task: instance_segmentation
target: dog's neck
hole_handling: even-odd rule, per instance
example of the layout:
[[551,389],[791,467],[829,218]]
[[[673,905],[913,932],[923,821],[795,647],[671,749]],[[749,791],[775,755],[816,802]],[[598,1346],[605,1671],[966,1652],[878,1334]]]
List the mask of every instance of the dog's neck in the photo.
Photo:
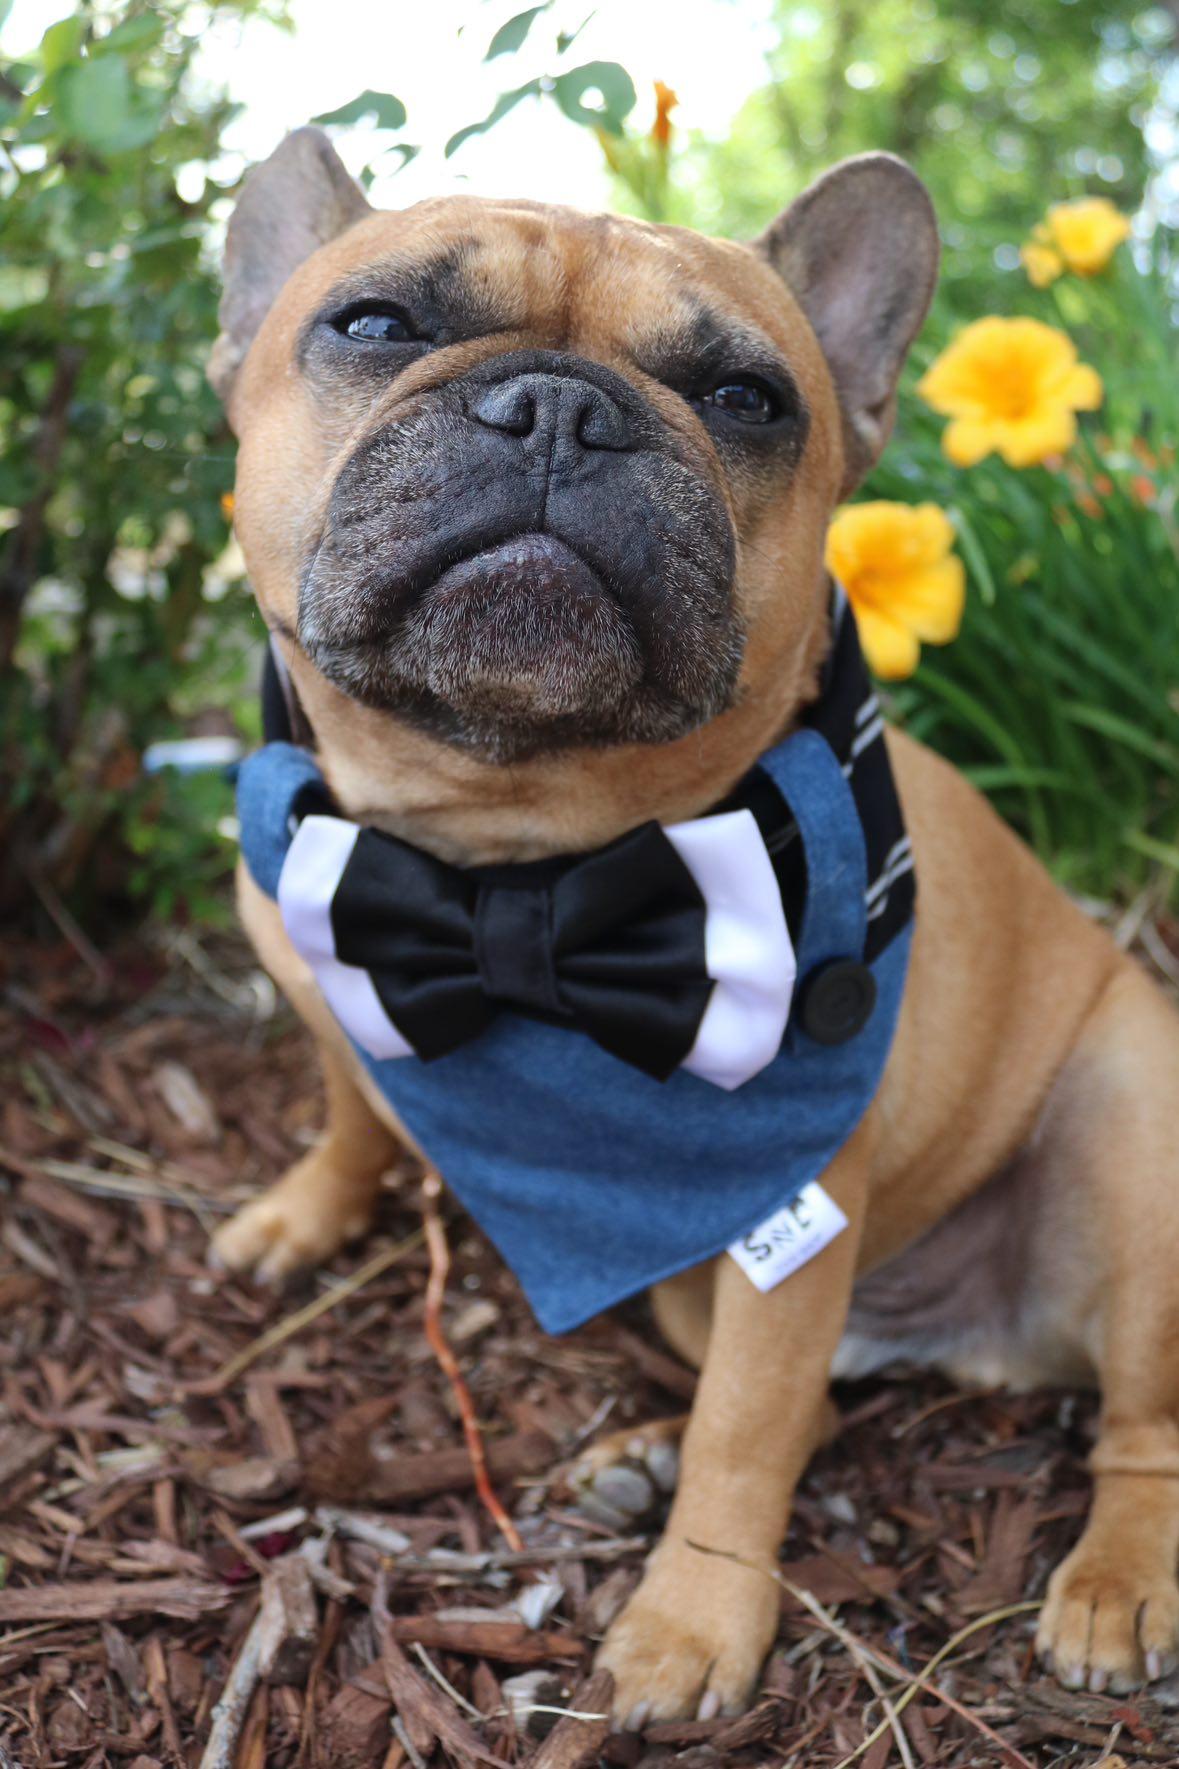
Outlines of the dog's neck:
[[316,737],[317,758],[336,801],[348,819],[392,833],[450,863],[468,865],[513,863],[597,848],[650,819],[669,824],[699,815],[723,799],[759,756],[792,730],[801,710],[813,699],[830,636],[824,596],[819,596],[811,632],[785,663],[774,696],[747,697],[707,726],[670,744],[565,750],[512,765],[489,763],[416,731],[391,716],[365,708],[346,698],[287,646],[284,650],[296,696]]

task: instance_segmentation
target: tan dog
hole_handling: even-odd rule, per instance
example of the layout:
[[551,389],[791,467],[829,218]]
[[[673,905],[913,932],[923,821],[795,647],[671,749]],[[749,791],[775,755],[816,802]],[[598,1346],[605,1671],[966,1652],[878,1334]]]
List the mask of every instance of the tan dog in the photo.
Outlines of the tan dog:
[[[327,780],[343,812],[460,864],[520,860],[592,848],[645,821],[691,818],[717,803],[811,698],[829,636],[823,538],[832,508],[860,479],[887,439],[900,363],[925,313],[936,270],[936,228],[925,190],[901,163],[880,155],[846,163],[818,182],[751,247],[540,205],[454,198],[373,214],[321,135],[299,131],[249,181],[230,230],[223,326],[212,370],[240,440],[236,523],[265,621],[280,641]],[[777,1622],[778,1590],[762,1572],[693,1550],[699,1541],[766,1568],[775,1562],[796,1483],[820,1431],[830,1373],[856,1374],[903,1355],[985,1384],[1098,1380],[1105,1399],[1086,1533],[1050,1583],[1038,1643],[1066,1683],[1119,1688],[1173,1664],[1179,1625],[1179,1156],[1173,1118],[1179,1090],[1179,1021],[1143,973],[1069,902],[975,792],[948,765],[898,733],[889,746],[917,859],[919,910],[901,1024],[874,1106],[823,1178],[852,1226],[778,1289],[761,1295],[728,1257],[659,1287],[653,1301],[662,1332],[702,1372],[669,1523],[644,1580],[603,1645],[621,1718],[710,1713],[747,1702]],[[497,495],[496,482],[436,467],[465,457],[469,399],[497,385],[506,356],[586,380],[585,424],[606,426],[623,406],[647,434],[646,479],[579,507],[589,531],[625,522],[632,497],[664,511],[671,536],[694,537],[691,570],[649,561],[648,626],[606,619],[573,589],[528,621],[511,571],[472,625],[465,615],[479,582],[421,598],[430,616],[386,642],[389,558],[427,587],[447,564],[447,527]],[[216,1237],[222,1261],[273,1276],[326,1256],[364,1227],[402,1131],[359,1067],[268,898],[243,874],[240,910],[262,960],[320,1041],[328,1092],[328,1130],[315,1150]]]

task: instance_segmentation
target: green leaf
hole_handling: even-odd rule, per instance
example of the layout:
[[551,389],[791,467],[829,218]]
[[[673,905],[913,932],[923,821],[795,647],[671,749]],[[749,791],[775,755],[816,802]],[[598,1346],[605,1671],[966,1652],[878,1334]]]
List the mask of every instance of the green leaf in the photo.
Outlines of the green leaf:
[[[631,77],[619,63],[598,61],[587,63],[556,77],[553,83],[553,94],[565,115],[583,126],[603,129],[612,134],[621,134],[623,120],[635,106],[637,95]],[[589,95],[600,94],[601,104],[587,102]]]
[[1179,776],[1179,749],[1168,743],[1159,741],[1126,718],[1106,707],[1095,705],[1065,703],[1059,709],[1065,717],[1118,743]]
[[131,86],[128,68],[120,58],[101,60],[91,60],[63,69],[56,85],[56,114],[65,132],[96,147],[104,147],[110,137],[125,125],[130,110]]
[[495,33],[483,60],[489,61],[501,55],[518,52],[523,45],[535,20],[551,4],[551,0],[543,0],[542,4],[532,6],[508,19]]
[[144,145],[154,137],[159,125],[159,104],[133,89],[127,64],[120,56],[112,56],[100,59],[89,59],[62,69],[55,83],[54,115],[63,132],[101,153],[122,153]]
[[541,88],[539,80],[534,80],[501,95],[489,115],[479,122],[466,126],[458,131],[447,141],[443,155],[449,159],[467,139],[483,133],[495,125],[525,97],[540,94]]
[[408,118],[405,104],[394,95],[367,89],[353,100],[333,111],[315,116],[312,121],[322,124],[353,125],[372,117],[376,128],[394,130],[402,128]]
[[62,19],[47,29],[42,38],[40,48],[40,57],[46,80],[60,69],[77,58],[84,38],[86,22],[82,16],[76,15]]
[[149,14],[142,14],[124,20],[102,38],[93,43],[91,53],[96,56],[111,53],[133,54],[152,48],[161,40],[164,30],[163,20]]
[[596,10],[588,13],[580,25],[576,26],[572,31],[560,31],[557,36],[557,50],[559,55],[564,55],[586,28],[596,15]]

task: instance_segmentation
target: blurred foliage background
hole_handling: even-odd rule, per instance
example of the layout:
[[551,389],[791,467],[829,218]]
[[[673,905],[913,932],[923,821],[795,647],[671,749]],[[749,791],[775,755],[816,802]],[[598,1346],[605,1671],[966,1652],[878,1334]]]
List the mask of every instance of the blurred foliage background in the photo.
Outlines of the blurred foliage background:
[[[774,5],[764,77],[723,141],[679,130],[673,93],[639,91],[622,62],[579,58],[579,18],[555,0],[517,12],[472,1],[465,31],[502,72],[502,96],[485,116],[446,118],[450,153],[534,106],[557,107],[569,129],[592,129],[609,169],[615,207],[736,237],[756,233],[813,174],[845,154],[883,146],[907,156],[934,191],[946,243],[942,285],[903,393],[897,436],[864,495],[943,505],[953,517],[970,584],[963,636],[891,693],[895,714],[968,769],[1074,890],[1105,901],[1179,898],[1179,520],[1176,503],[1179,150],[1175,11],[1116,0],[858,0]],[[202,918],[226,914],[225,881],[233,860],[230,787],[222,775],[143,774],[142,753],[151,741],[208,732],[256,739],[261,635],[231,536],[232,442],[202,370],[215,327],[218,247],[235,180],[219,152],[234,107],[192,65],[209,9],[188,0],[88,0],[51,25],[35,54],[0,68],[0,910],[80,919],[94,933],[128,912]],[[1029,314],[1064,328],[1105,380],[1106,398],[1065,460],[1015,471],[993,457],[971,469],[954,468],[941,450],[942,425],[911,389],[960,326],[987,314]],[[1018,250],[1049,202],[1099,192],[1136,217],[1133,238],[1101,277],[1031,288]],[[421,123],[392,91],[366,91],[320,120],[394,164],[413,159]],[[216,13],[284,23],[283,0],[223,0]],[[743,30],[742,0],[732,0],[732,31]]]

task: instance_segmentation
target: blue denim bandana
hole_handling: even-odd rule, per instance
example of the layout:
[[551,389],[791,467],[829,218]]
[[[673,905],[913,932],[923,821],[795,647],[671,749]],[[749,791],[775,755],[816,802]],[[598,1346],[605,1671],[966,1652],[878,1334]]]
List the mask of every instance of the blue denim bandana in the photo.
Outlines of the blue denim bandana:
[[[753,812],[777,883],[788,939],[776,946],[765,1000],[780,981],[781,1020],[766,1019],[766,1001],[754,1004],[772,1030],[774,1048],[726,1073],[726,1056],[679,1065],[662,1080],[607,1048],[577,1024],[502,1008],[457,1047],[423,1061],[384,1009],[380,976],[346,960],[350,898],[333,873],[335,949],[325,960],[329,1002],[394,1112],[515,1271],[544,1330],[563,1333],[627,1297],[722,1252],[819,1178],[859,1124],[878,1086],[897,1026],[907,967],[914,903],[912,860],[889,767],[879,709],[864,670],[850,613],[841,602],[822,693],[802,727],[768,752],[711,821],[737,831],[734,813]],[[283,903],[283,872],[303,825],[332,807],[312,754],[287,742],[269,742],[243,765],[238,785],[243,855],[256,884]],[[323,819],[324,830],[352,850],[356,829],[337,816]],[[709,817],[677,830],[701,831]]]

